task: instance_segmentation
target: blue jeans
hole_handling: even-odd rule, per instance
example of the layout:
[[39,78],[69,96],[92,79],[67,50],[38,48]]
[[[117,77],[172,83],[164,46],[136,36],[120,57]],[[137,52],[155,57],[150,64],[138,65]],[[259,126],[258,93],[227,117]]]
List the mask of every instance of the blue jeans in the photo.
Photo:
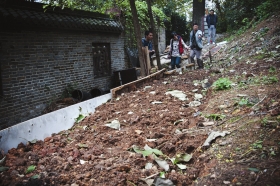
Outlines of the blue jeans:
[[175,64],[177,68],[181,68],[180,67],[179,63],[180,64],[181,57],[171,57],[171,68],[174,69],[175,69]]
[[210,43],[211,38],[213,43],[214,42],[215,42],[216,33],[216,29],[214,25],[210,25],[209,29],[208,30],[208,43]]

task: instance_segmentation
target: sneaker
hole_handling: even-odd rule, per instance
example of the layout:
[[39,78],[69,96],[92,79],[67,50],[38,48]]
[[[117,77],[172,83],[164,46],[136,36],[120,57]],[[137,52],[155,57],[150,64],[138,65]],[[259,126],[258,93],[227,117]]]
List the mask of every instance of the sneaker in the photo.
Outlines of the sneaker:
[[213,42],[213,45],[215,45],[215,42]]
[[209,46],[211,44],[209,43],[206,45]]

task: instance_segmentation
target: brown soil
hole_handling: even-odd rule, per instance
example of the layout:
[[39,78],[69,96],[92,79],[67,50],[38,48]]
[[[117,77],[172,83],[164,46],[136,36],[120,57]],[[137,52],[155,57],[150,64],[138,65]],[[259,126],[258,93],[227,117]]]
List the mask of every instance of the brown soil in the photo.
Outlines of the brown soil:
[[[280,48],[275,48],[280,42],[279,18],[273,17],[229,43],[216,54],[211,63],[205,61],[206,65],[211,66],[211,70],[198,70],[185,72],[181,75],[172,75],[146,84],[134,91],[122,95],[98,107],[94,113],[75,125],[71,129],[61,132],[36,143],[21,144],[16,148],[11,149],[6,155],[6,159],[1,167],[9,167],[9,170],[0,172],[0,185],[126,185],[147,185],[143,178],[157,178],[160,172],[165,172],[165,179],[169,179],[176,185],[280,185],[280,130],[279,126],[280,118],[280,75],[279,71],[280,65]],[[164,155],[158,156],[167,161],[170,167],[167,172],[158,165],[152,155],[145,157],[132,149],[133,144],[143,149],[146,144],[151,148],[160,150]],[[217,91],[212,87],[205,90],[200,82],[196,87],[193,81],[208,79],[210,85],[221,77],[227,77],[237,85],[228,90]],[[188,166],[183,171],[168,159],[185,153],[193,155],[191,161],[181,163]],[[211,131],[229,131],[228,136],[216,138],[208,149],[201,147]],[[177,98],[164,94],[169,90],[181,90],[188,96],[188,101],[181,101]],[[188,103],[194,100],[194,89],[198,89],[196,93],[202,94],[201,105],[197,107],[189,107]],[[106,126],[111,120],[117,120],[122,124],[119,131]],[[259,38],[251,32],[258,32],[266,26],[270,28],[268,32]],[[271,52],[257,55],[255,49],[259,46]],[[214,121],[214,125],[203,127],[200,124],[206,121]],[[215,120],[208,116],[213,114],[226,116]],[[27,174],[26,169],[32,165],[36,166],[35,170]],[[153,163],[151,170],[144,167],[147,163]],[[153,104],[154,101],[163,102],[160,104]],[[223,72],[219,69],[224,66]],[[157,139],[152,142],[148,139]],[[144,88],[151,85],[150,89]],[[272,51],[278,51],[275,55]]]

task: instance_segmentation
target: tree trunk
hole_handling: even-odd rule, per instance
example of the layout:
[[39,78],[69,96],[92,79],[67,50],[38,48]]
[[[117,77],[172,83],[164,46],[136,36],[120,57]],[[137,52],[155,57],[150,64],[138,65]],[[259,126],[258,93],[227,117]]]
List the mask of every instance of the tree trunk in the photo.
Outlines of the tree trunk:
[[139,58],[140,63],[141,73],[142,76],[146,76],[145,68],[144,64],[142,48],[141,33],[140,25],[139,22],[136,8],[135,4],[135,0],[129,0],[132,14],[133,19],[133,23],[135,35],[137,43],[137,46]]
[[193,23],[197,23],[199,27],[199,31],[200,30],[204,31],[204,24],[205,8],[205,0],[193,0]]
[[147,4],[149,17],[150,17],[151,27],[152,30],[151,30],[154,36],[154,46],[157,62],[157,66],[160,71],[162,68],[160,61],[160,58],[158,44],[158,36],[157,32],[155,28],[155,22],[154,22],[152,10],[151,5],[151,0],[146,0]]

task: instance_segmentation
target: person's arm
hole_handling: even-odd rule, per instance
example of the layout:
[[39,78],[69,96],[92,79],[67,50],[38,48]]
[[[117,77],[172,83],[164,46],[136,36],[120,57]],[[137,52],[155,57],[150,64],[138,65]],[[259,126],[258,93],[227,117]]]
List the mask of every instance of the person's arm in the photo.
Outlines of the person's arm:
[[183,44],[184,48],[186,48],[187,50],[188,47],[185,43],[183,39],[181,37],[181,43]]
[[201,30],[198,30],[197,33],[198,39],[201,40],[202,40],[203,35]]
[[209,15],[206,16],[206,22],[209,29],[210,27]]
[[146,39],[142,38],[142,47],[145,47],[145,40]]
[[150,40],[148,47],[149,51],[151,52],[155,51],[153,49],[153,45],[151,41]]

